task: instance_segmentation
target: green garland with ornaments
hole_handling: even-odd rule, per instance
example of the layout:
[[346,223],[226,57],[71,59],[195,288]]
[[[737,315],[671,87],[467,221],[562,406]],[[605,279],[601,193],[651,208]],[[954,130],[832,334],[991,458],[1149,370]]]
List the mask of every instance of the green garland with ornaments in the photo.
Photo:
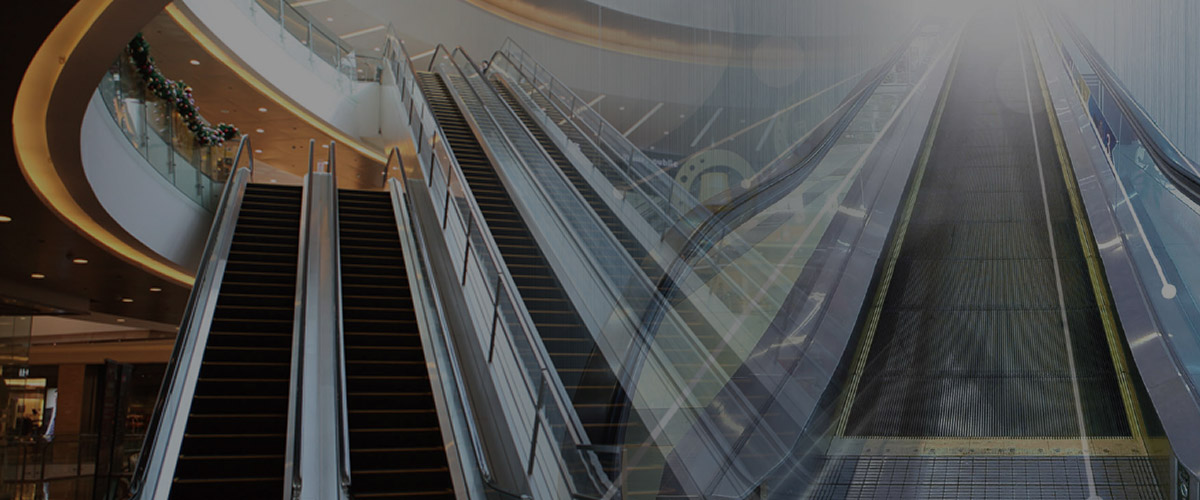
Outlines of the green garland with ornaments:
[[204,146],[220,146],[226,141],[239,137],[239,130],[231,124],[221,123],[214,127],[206,124],[201,120],[190,86],[181,81],[174,81],[167,78],[158,70],[150,53],[150,49],[142,34],[138,33],[128,44],[127,50],[148,91],[160,98],[173,104],[189,130],[193,133],[198,143]]

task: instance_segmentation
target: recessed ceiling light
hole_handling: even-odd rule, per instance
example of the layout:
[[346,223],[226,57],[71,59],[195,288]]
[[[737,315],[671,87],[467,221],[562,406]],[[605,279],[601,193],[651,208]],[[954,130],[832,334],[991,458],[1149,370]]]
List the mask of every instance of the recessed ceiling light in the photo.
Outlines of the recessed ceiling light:
[[37,279],[44,279],[46,276],[44,274],[38,273],[32,273],[30,278]]
[[200,61],[196,60],[197,59],[193,59],[189,61],[190,64],[196,66],[200,65]]
[[624,111],[625,110],[625,106],[620,106],[619,109],[620,111]]
[[669,135],[670,133],[670,131],[664,131],[664,135]]
[[331,17],[327,17],[326,20],[328,22],[332,22],[334,19]]
[[260,149],[256,149],[253,151],[257,154],[261,154],[264,152]]
[[259,129],[256,129],[256,132],[261,134],[265,132],[265,130],[261,128],[257,128]]
[[155,292],[155,293],[163,291],[162,290],[162,288],[158,287],[152,287],[148,290],[151,292]]
[[135,300],[134,299],[126,297],[121,299],[121,302],[126,303],[131,303]]
[[74,258],[72,261],[73,263],[82,265],[88,263],[88,260],[84,258]]
[[685,118],[685,114],[681,114],[680,113],[679,118]]
[[258,111],[266,113],[269,110],[265,107],[261,107],[257,109],[259,110]]
[[12,217],[4,215],[0,215],[0,223],[12,222]]
[[116,322],[120,323],[124,323],[126,320],[122,318],[118,318],[117,317]]
[[379,47],[374,47],[373,50],[374,51],[379,52],[377,51],[381,51],[381,48]]

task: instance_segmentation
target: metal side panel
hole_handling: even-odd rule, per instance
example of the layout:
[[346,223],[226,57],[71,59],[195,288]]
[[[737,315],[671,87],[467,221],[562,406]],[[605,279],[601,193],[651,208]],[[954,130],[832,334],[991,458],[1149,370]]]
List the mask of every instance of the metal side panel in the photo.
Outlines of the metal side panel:
[[1057,117],[1080,190],[1126,339],[1151,399],[1170,441],[1172,450],[1185,469],[1195,475],[1200,473],[1200,408],[1197,397],[1178,368],[1161,326],[1147,293],[1159,293],[1160,284],[1145,284],[1135,268],[1134,256],[1146,251],[1143,242],[1128,237],[1140,231],[1130,228],[1129,212],[1123,201],[1119,181],[1107,156],[1088,112],[1084,107],[1049,27],[1040,16],[1032,16],[1035,25],[1034,36]]
[[[478,420],[479,432],[486,455],[486,463],[492,466],[493,481],[519,491],[527,491],[531,489],[521,465],[523,461],[517,452],[519,446],[514,440],[515,433],[501,397],[496,390],[498,381],[489,368],[488,354],[478,342],[473,341],[477,330],[490,330],[492,325],[475,325],[470,314],[460,313],[443,316],[463,367],[462,378],[459,382],[468,388],[467,396],[472,407],[481,409],[489,417]],[[423,242],[422,257],[427,263],[428,278],[436,290],[436,298],[446,311],[469,311],[467,291],[461,286],[454,272],[454,265],[444,241],[427,188],[419,181],[410,181],[404,191],[411,210],[412,227],[408,229],[416,240]]]
[[[155,415],[150,426],[153,434],[147,436],[132,486],[136,498],[146,500],[165,500],[169,495],[198,377],[219,292],[246,186],[251,176],[251,168],[238,168],[228,181],[213,223],[176,343],[160,393]],[[246,140],[239,147],[237,158],[241,156]]]
[[335,199],[333,176],[329,173],[311,173],[307,176],[302,226],[300,273],[298,277],[297,299],[298,303],[293,349],[292,411],[289,422],[289,464],[292,480],[286,499],[327,500],[347,498],[339,477],[342,468],[338,451],[341,444],[341,402],[339,398],[339,370],[337,361],[340,331],[334,278],[338,267],[336,221],[332,205]]
[[469,322],[469,318],[451,319],[440,300],[440,287],[431,274],[423,240],[413,226],[402,181],[394,177],[388,184],[398,231],[400,235],[414,310],[418,312],[417,320],[438,416],[457,497],[462,499],[481,498],[485,495],[484,481],[492,479],[487,459],[482,453],[482,440],[470,406],[469,395],[452,341],[451,322],[464,321]]

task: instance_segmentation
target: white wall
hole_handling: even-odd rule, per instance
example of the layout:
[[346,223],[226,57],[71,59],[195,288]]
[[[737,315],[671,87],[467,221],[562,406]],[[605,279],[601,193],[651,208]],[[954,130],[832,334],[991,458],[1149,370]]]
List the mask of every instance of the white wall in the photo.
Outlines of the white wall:
[[1086,35],[1122,82],[1177,146],[1193,159],[1200,158],[1200,91],[1197,86],[1200,75],[1200,5],[1194,0],[1061,0],[1058,5]]
[[203,26],[249,69],[292,101],[347,135],[358,138],[373,138],[379,136],[379,84],[372,82],[359,82],[339,74],[335,68],[318,57],[309,57],[309,49],[289,34],[281,33],[279,23],[268,16],[260,9],[251,9],[252,0],[182,0],[183,4],[195,20]]
[[159,255],[187,269],[195,269],[199,263],[206,237],[212,222],[212,215],[182,193],[159,174],[133,146],[114,121],[97,93],[92,98],[85,113],[80,135],[82,162],[87,179],[104,209],[128,232]]

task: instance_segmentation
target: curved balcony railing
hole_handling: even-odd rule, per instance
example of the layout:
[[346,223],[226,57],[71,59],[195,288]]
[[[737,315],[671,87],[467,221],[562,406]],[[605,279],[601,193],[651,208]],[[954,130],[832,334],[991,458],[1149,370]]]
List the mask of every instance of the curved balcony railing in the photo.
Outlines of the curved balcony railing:
[[97,90],[114,121],[135,148],[154,170],[183,194],[210,212],[214,211],[220,199],[223,184],[229,177],[235,143],[231,140],[220,146],[203,146],[197,142],[196,138],[176,111],[175,105],[146,91],[139,75],[125,56],[120,56],[103,78]]
[[315,22],[298,9],[283,0],[231,0],[242,10],[249,13],[253,19],[258,12],[264,14],[278,23],[280,37],[286,36],[298,42],[307,49],[310,62],[322,61],[334,69],[336,73],[354,81],[379,81],[380,58],[360,55],[354,48],[342,41],[340,37],[332,33],[319,22]]

